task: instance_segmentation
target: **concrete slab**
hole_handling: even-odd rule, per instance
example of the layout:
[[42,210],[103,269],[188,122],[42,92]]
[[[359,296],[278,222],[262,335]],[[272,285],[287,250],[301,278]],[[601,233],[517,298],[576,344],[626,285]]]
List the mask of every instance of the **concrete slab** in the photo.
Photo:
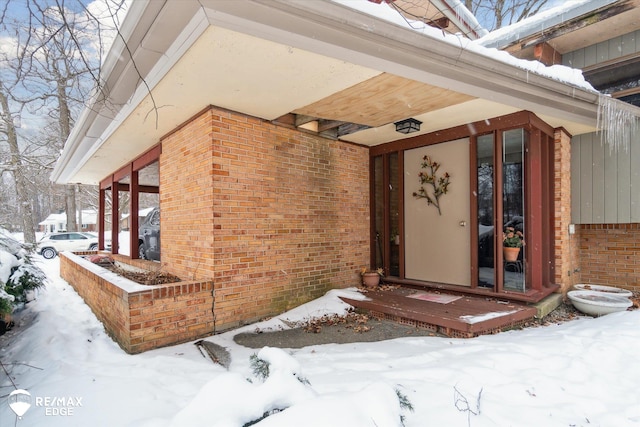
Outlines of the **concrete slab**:
[[541,319],[546,316],[562,304],[563,300],[563,295],[559,293],[554,293],[545,298],[539,302],[532,305],[537,309],[536,318]]

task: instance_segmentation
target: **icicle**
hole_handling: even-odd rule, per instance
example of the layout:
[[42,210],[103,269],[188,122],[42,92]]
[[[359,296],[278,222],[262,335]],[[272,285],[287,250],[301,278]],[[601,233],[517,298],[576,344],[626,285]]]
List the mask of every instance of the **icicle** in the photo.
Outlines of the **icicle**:
[[638,116],[631,111],[631,108],[625,108],[626,104],[607,95],[600,94],[596,126],[601,139],[601,143],[607,143],[611,152],[618,151],[622,148],[628,153],[631,138],[635,137],[638,126],[640,122]]

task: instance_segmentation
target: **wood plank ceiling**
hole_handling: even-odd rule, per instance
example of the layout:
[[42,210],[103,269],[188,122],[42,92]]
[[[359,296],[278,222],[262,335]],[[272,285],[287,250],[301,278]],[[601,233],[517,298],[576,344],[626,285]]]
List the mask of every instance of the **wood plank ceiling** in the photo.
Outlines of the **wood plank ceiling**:
[[311,104],[295,110],[289,115],[278,118],[276,122],[289,124],[298,127],[314,123],[315,127],[306,127],[328,137],[337,138],[364,128],[382,126],[400,120],[466,102],[475,98],[461,93],[389,74],[384,73]]

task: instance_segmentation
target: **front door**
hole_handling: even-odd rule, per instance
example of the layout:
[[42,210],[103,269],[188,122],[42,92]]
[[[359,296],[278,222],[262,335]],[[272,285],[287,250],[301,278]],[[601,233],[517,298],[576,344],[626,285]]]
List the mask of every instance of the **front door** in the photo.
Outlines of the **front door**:
[[[405,278],[414,280],[467,286],[471,285],[470,265],[471,261],[470,248],[470,199],[469,138],[412,149],[404,152],[404,208]],[[450,178],[446,194],[442,194],[437,201],[438,209],[435,203],[429,203],[425,197],[415,197],[414,193],[419,194],[422,186],[433,201],[434,186],[428,183],[421,185],[420,173],[429,175],[435,180],[436,184],[448,174]],[[431,168],[422,168],[427,156],[430,161],[439,165],[433,173]]]
[[[555,236],[556,190],[559,178],[555,171],[554,162],[557,150],[553,129],[530,113],[522,112],[497,120],[477,122],[469,126],[410,138],[404,143],[395,143],[371,149],[372,177],[371,266],[383,267],[388,281],[413,285],[421,283],[471,287],[474,293],[493,293],[512,296],[517,299],[537,300],[557,289],[554,252]],[[433,188],[421,182],[419,174],[430,173],[422,167],[425,157],[440,165],[433,175],[437,183],[447,172],[450,177],[447,192],[438,199],[439,210],[425,198],[413,196],[423,187],[432,192]],[[513,260],[504,255],[504,232],[510,229],[523,235],[526,243]],[[470,133],[468,137],[457,139],[466,132]]]

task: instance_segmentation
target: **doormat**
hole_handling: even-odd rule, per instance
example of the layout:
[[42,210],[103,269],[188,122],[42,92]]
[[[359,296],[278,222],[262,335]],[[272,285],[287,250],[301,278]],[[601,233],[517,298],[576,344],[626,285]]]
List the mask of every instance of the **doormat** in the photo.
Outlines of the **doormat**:
[[408,296],[410,298],[418,299],[426,301],[438,303],[443,304],[447,304],[463,297],[461,296],[445,294],[440,294],[420,291]]

